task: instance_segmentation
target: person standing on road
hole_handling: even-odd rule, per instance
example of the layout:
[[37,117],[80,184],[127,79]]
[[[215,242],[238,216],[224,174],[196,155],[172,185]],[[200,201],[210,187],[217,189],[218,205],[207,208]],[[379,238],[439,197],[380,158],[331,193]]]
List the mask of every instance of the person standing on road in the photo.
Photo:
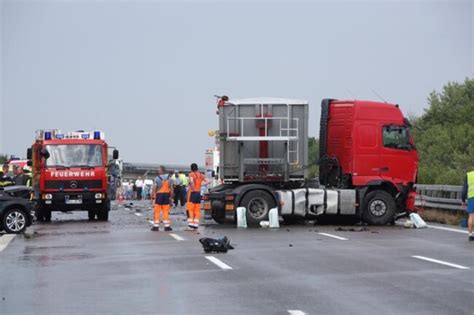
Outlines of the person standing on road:
[[468,219],[468,241],[474,241],[474,236],[473,232],[474,224],[474,164],[473,166],[473,170],[467,173],[464,182],[462,193],[462,200],[463,206],[467,206],[466,210],[469,216]]
[[198,167],[196,163],[191,163],[191,171],[189,175],[189,198],[187,207],[189,212],[188,219],[188,226],[187,230],[197,230],[199,225],[200,219],[201,195],[201,186],[206,185],[208,182],[204,175],[198,171]]
[[182,205],[185,205],[187,201],[187,188],[189,184],[187,176],[181,171],[179,173],[179,177],[180,179],[182,184],[181,197],[180,197],[183,202]]
[[135,183],[137,194],[137,200],[141,200],[142,198],[144,182],[141,177],[140,175],[137,180],[136,179]]
[[154,222],[151,231],[159,231],[160,219],[161,215],[165,231],[172,231],[170,224],[169,212],[170,208],[170,201],[172,197],[172,190],[171,192],[172,182],[171,178],[167,173],[166,175],[164,166],[160,166],[159,171],[159,175],[156,177],[152,195],[154,199]]
[[175,170],[173,177],[172,175],[173,186],[173,190],[174,196],[173,200],[174,202],[174,206],[177,207],[179,202],[182,206],[184,206],[185,202],[184,195],[183,197],[182,191],[185,189],[183,185],[182,179],[179,175],[179,174],[178,170]]

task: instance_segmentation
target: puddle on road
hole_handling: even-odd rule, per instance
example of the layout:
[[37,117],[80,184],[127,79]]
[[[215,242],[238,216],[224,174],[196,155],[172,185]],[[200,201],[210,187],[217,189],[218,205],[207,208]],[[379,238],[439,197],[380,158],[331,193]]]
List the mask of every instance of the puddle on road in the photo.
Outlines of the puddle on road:
[[44,267],[51,266],[61,262],[74,261],[94,258],[96,256],[91,254],[81,253],[70,253],[72,254],[40,255],[31,254],[29,255],[23,255],[20,259],[21,262],[26,263],[32,263],[39,266]]
[[25,239],[32,239],[41,237],[46,236],[67,236],[82,235],[110,234],[110,231],[96,231],[94,230],[88,231],[58,232],[53,231],[51,232],[44,232],[41,230],[37,231],[33,231],[35,232],[31,234],[24,234]]
[[79,246],[26,246],[22,253],[25,255],[29,255],[35,252],[40,251],[38,252],[45,251],[67,249],[72,249],[81,247]]

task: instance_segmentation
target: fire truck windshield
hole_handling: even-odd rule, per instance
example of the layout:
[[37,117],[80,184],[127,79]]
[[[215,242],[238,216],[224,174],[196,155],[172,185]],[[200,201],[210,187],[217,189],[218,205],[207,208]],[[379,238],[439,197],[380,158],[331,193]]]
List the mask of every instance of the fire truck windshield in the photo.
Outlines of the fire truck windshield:
[[46,166],[49,167],[94,167],[101,166],[103,163],[102,146],[95,144],[83,144],[79,145],[75,144],[62,144],[58,145],[49,145],[45,146],[51,156],[46,160]]

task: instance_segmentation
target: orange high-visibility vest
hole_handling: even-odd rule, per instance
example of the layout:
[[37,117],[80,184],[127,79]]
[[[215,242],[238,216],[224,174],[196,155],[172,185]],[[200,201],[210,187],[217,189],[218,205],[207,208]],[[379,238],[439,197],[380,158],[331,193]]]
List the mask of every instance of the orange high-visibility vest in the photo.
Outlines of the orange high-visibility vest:
[[158,191],[157,193],[170,193],[171,191],[169,183],[169,175],[165,180],[161,175],[157,176],[161,179],[161,186]]
[[193,187],[191,187],[192,191],[195,192],[200,192],[201,188],[202,182],[204,179],[204,175],[199,172],[192,172],[188,175],[193,179]]

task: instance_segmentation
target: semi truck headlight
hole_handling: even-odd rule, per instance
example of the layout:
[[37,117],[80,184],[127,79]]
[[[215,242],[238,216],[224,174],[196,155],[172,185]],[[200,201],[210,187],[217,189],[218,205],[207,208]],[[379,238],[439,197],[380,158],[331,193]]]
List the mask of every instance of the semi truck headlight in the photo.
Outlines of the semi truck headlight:
[[52,194],[44,194],[43,197],[43,199],[47,200],[51,200],[52,198]]
[[95,199],[102,199],[104,195],[105,194],[100,193],[96,193],[95,195]]

